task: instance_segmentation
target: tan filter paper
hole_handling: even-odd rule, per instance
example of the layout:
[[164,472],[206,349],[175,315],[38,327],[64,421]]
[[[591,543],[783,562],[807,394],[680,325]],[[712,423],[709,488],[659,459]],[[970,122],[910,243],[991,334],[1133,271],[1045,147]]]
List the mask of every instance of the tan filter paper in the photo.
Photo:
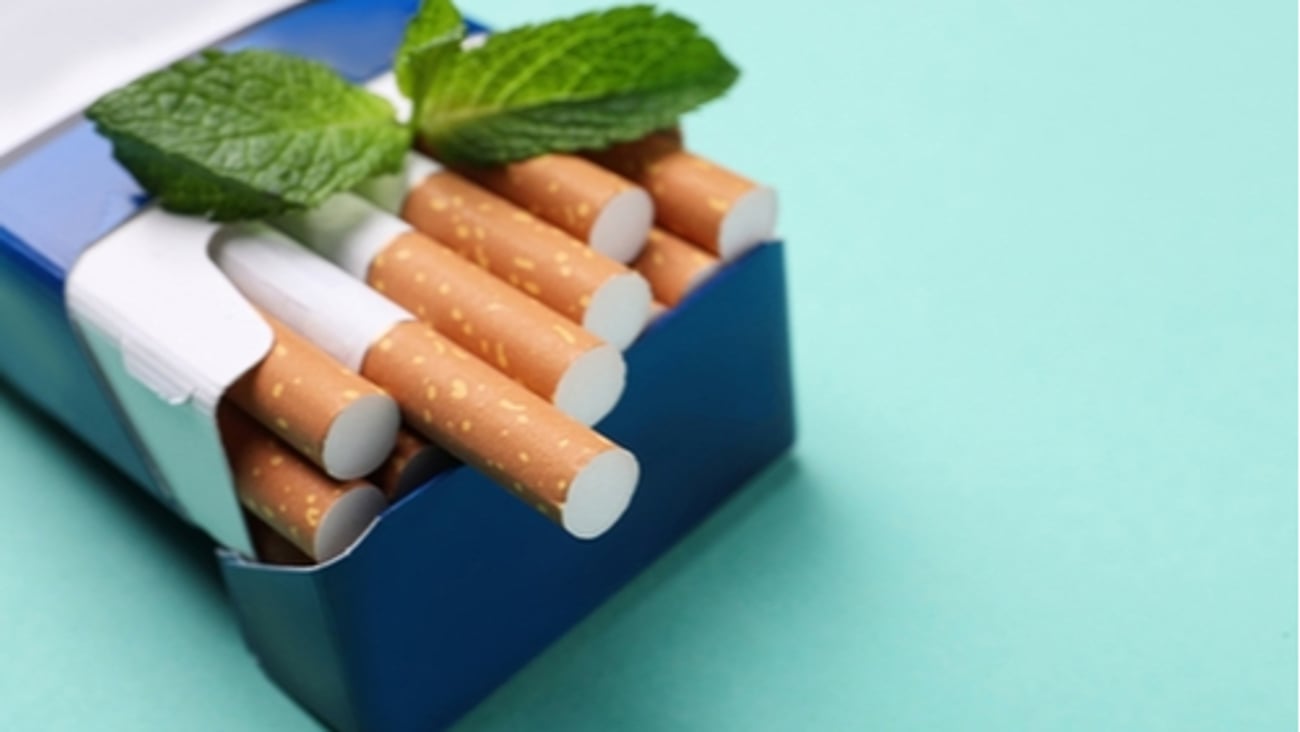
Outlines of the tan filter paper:
[[462,174],[588,244],[597,251],[619,262],[630,262],[640,250],[653,218],[653,204],[647,193],[627,180],[583,158],[568,155],[550,154],[498,167],[462,169]]
[[617,145],[603,151],[587,153],[591,159],[646,188],[654,200],[656,225],[710,251],[725,261],[735,257],[772,236],[775,225],[776,199],[772,190],[682,148],[680,135],[674,131],[662,131],[633,142]]
[[595,252],[567,234],[453,173],[441,172],[428,177],[410,191],[401,216],[420,230],[575,322],[581,324],[596,292],[611,279],[629,274],[627,268]]
[[632,455],[504,376],[422,323],[410,322],[397,325],[368,351],[361,372],[385,388],[397,399],[410,426],[480,471],[580,538],[592,538],[606,531],[625,510],[637,480],[638,468]]
[[282,536],[256,515],[246,509],[244,510],[245,520],[252,542],[256,557],[260,561],[267,564],[301,566],[314,564],[315,561],[287,539]]
[[[611,410],[623,388],[624,370],[621,354],[589,332],[423,235],[412,231],[397,238],[374,258],[366,275],[369,284],[505,374],[589,425]],[[566,377],[576,366],[580,370],[569,380],[587,375],[586,383],[566,384]],[[586,390],[585,398],[577,398],[576,390]]]
[[263,361],[238,380],[228,391],[229,398],[260,423],[277,434],[308,459],[334,477],[344,480],[359,477],[373,470],[391,450],[399,418],[397,407],[383,391],[359,375],[350,371],[275,319],[264,315],[274,334],[274,344],[270,353]]
[[706,280],[717,270],[720,262],[717,258],[673,235],[655,228],[648,237],[645,249],[633,264],[634,269],[643,275],[649,282],[656,300],[670,307],[674,307],[690,292]]
[[291,448],[237,409],[224,403],[219,412],[220,427],[239,498],[244,507],[317,562],[329,559],[349,547],[386,505],[383,494],[371,484],[358,480],[341,482],[330,479]]
[[437,475],[459,464],[453,456],[407,428],[399,430],[393,452],[374,474],[370,475],[370,481],[383,492],[387,500],[391,503],[427,482]]

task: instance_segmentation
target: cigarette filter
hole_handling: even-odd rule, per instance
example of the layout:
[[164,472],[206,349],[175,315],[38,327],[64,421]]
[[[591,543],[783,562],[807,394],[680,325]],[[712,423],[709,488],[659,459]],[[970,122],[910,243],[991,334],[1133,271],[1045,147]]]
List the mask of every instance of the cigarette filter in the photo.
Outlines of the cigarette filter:
[[719,266],[719,259],[660,229],[654,229],[648,236],[646,247],[632,266],[649,281],[655,300],[670,307],[676,306],[687,294],[713,274]]
[[580,538],[594,538],[612,526],[627,508],[640,472],[634,455],[602,437],[505,376],[333,265],[266,227],[245,225],[230,228],[214,249],[217,263],[250,299],[337,357],[348,357],[365,343],[359,372],[393,396],[410,426],[455,456],[480,470]]
[[382,491],[387,499],[391,503],[432,479],[436,475],[457,465],[458,461],[447,452],[408,429],[399,429],[394,450],[376,472],[370,476],[370,481]]
[[462,169],[462,174],[589,245],[594,250],[620,263],[630,263],[641,250],[653,220],[654,206],[648,193],[625,179],[580,157],[556,154],[549,154],[499,167]]
[[323,561],[340,553],[354,542],[386,505],[383,494],[371,484],[357,480],[341,482],[330,479],[246,415],[227,405],[219,411],[220,428],[239,497],[243,506],[316,561]]
[[451,339],[585,424],[595,424],[615,406],[624,389],[626,367],[618,349],[422,234],[412,230],[407,223],[348,193],[333,197],[311,212],[289,216],[280,221],[282,228],[407,309]]
[[354,372],[350,371],[276,320],[268,316],[275,338],[271,353],[258,365],[241,377],[228,391],[229,398],[262,425],[271,430],[331,476],[338,479],[358,478],[374,470],[392,450],[401,416],[396,403],[380,389]]
[[255,514],[245,509],[244,516],[255,555],[260,562],[271,564],[301,566],[311,565],[315,563],[313,559],[280,534]]
[[[624,179],[582,158],[570,155],[552,154],[498,167],[462,169],[462,174],[563,230],[600,253],[624,264],[632,261],[641,249],[653,219],[653,203],[647,193]],[[400,90],[392,73],[378,76],[366,85],[370,90],[390,101],[399,111],[399,118],[410,116],[410,104]],[[366,183],[363,188],[390,200],[403,198],[407,190],[422,177],[396,175],[384,181]],[[413,153],[407,166],[426,175],[437,171],[439,166],[421,154]],[[462,44],[463,50],[473,50],[487,40],[486,32],[466,36]]]
[[417,228],[620,349],[628,346],[642,330],[651,298],[648,283],[639,275],[499,197],[484,190],[456,174],[444,171],[427,177],[407,194],[401,216]]
[[590,158],[647,189],[654,201],[656,224],[728,261],[773,236],[775,227],[777,203],[774,190],[756,183],[682,148],[680,137],[675,131],[653,133],[637,141],[613,146],[607,150],[589,153]]
[[560,411],[421,323],[400,323],[370,350],[362,371],[394,394],[409,424],[459,458],[472,465],[580,538],[593,538],[609,530],[626,509],[638,479],[639,469],[634,456]]

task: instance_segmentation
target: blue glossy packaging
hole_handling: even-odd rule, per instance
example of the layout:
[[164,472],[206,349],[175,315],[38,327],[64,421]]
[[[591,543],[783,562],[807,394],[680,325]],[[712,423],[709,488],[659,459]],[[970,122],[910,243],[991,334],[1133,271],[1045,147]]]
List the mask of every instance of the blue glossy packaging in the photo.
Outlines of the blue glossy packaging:
[[[347,730],[427,730],[450,724],[634,576],[794,443],[794,430],[782,244],[769,243],[742,257],[649,328],[627,353],[628,384],[624,399],[599,429],[639,456],[643,480],[621,523],[596,541],[580,542],[558,529],[465,466],[441,475],[390,507],[350,551],[326,564],[303,568],[264,565],[218,546],[218,560],[248,645],[269,675],[306,708],[332,727]],[[112,160],[109,146],[80,120],[0,170],[0,376],[181,515],[185,513],[160,483],[69,320],[63,287],[80,253],[133,216],[148,202],[131,178]],[[416,0],[335,0],[301,5],[262,22],[223,45],[279,49],[322,60],[358,82],[384,72]]]

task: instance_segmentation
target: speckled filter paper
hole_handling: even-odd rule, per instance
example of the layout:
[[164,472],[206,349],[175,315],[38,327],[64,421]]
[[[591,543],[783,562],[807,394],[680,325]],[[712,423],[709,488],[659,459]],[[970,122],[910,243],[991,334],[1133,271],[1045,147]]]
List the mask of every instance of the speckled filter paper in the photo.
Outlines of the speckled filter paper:
[[576,359],[603,343],[594,335],[422,234],[413,232],[400,236],[374,258],[367,274],[367,282],[451,339],[547,400],[553,399],[561,378]]
[[286,445],[245,415],[227,405],[219,414],[223,437],[241,503],[251,512],[304,552],[314,557],[317,534],[328,512],[349,491],[359,489],[373,490],[366,482],[358,480],[340,482],[330,479]]
[[739,199],[756,188],[756,183],[715,163],[684,150],[680,138],[674,131],[653,133],[640,140],[612,147],[608,150],[589,154],[592,159],[646,188],[655,202],[656,222],[659,226],[718,255],[723,221]]
[[361,372],[385,388],[398,402],[409,425],[452,453],[480,470],[554,521],[561,522],[568,489],[574,477],[595,456],[617,448],[612,442],[569,417],[421,323],[410,322],[397,325],[368,352]]
[[497,167],[481,168],[467,167],[460,170],[462,174],[584,242],[588,240],[597,215],[616,196],[634,187],[630,182],[599,167],[582,158],[559,154],[549,154]]
[[232,386],[226,394],[232,401],[318,466],[324,467],[324,444],[335,418],[362,396],[383,396],[384,392],[373,384],[337,362],[274,318],[263,314],[274,333],[275,343],[267,357]]
[[431,175],[409,192],[401,215],[417,228],[447,245],[475,263],[574,321],[580,323],[594,293],[610,279],[629,272],[627,268],[597,253],[567,234],[451,172]]

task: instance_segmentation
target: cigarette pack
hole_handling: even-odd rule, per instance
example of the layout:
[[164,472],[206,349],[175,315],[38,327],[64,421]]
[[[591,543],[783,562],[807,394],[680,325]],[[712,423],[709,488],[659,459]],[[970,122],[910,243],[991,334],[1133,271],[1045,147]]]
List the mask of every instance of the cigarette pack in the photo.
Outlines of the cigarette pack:
[[[641,467],[640,485],[621,521],[596,541],[575,540],[469,466],[453,467],[391,504],[352,546],[326,562],[299,567],[258,563],[231,482],[214,416],[219,396],[271,349],[271,332],[251,305],[212,308],[239,298],[208,257],[209,225],[159,223],[138,185],[112,158],[110,146],[76,114],[0,159],[0,376],[178,514],[209,534],[246,641],[268,675],[305,708],[332,727],[348,730],[424,730],[450,724],[633,577],[793,444],[794,429],[782,244],[764,243],[727,265],[656,321],[626,350],[627,386],[620,403],[599,425],[600,432],[635,453]],[[334,0],[308,3],[242,2],[216,22],[194,22],[170,52],[175,57],[209,45],[276,49],[321,60],[356,82],[384,73],[417,0]],[[133,288],[144,279],[169,281],[154,288]],[[134,251],[130,259],[110,257],[112,251]],[[124,272],[122,261],[146,264]]]

